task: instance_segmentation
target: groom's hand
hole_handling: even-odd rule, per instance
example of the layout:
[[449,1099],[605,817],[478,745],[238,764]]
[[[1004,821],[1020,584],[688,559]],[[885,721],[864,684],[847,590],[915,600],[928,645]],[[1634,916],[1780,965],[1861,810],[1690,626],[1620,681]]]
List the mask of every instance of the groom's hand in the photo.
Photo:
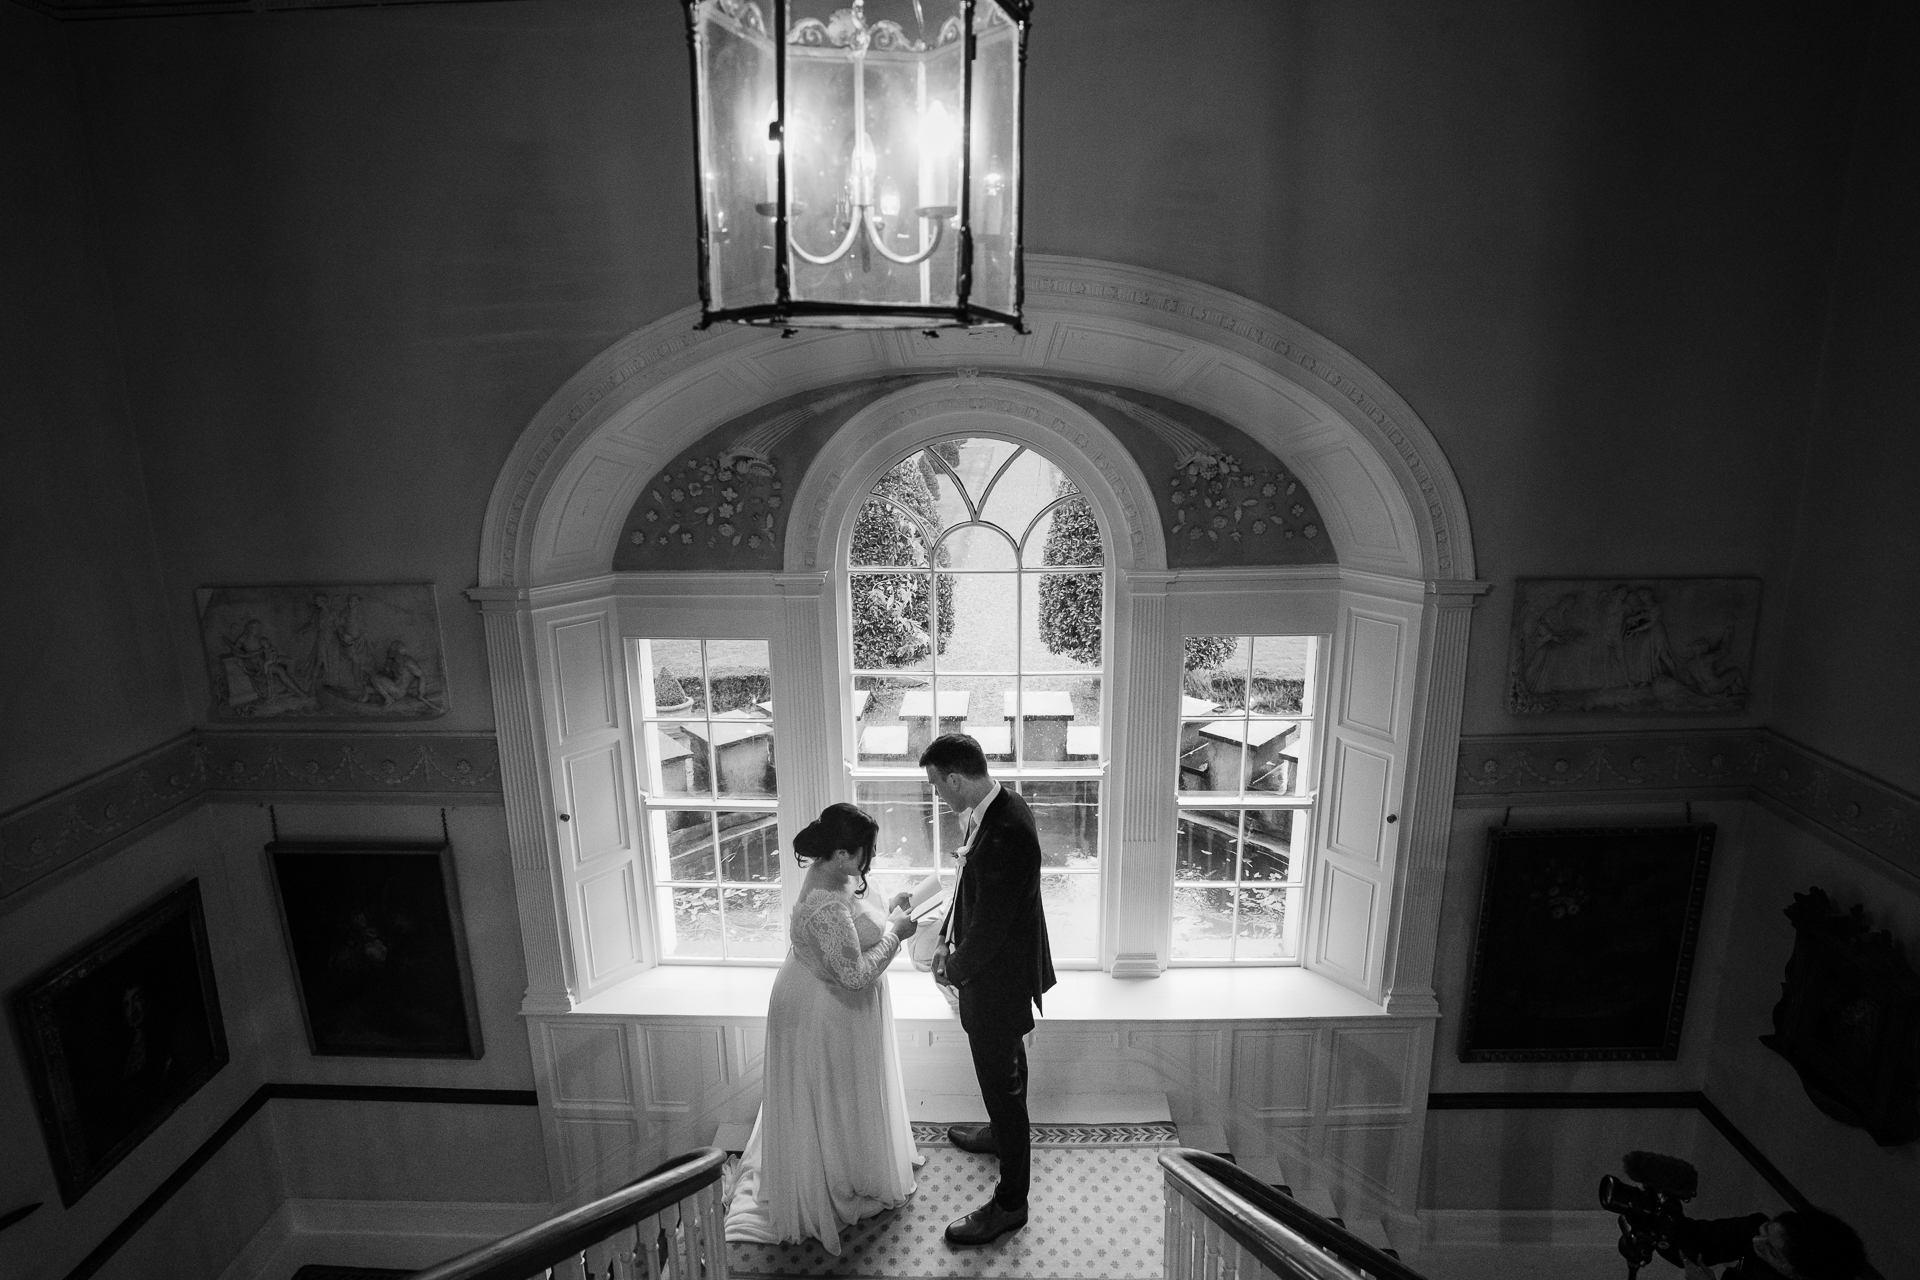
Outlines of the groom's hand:
[[947,976],[947,967],[949,955],[949,946],[943,941],[935,950],[932,960],[932,974],[936,982],[946,985],[951,985]]
[[912,894],[904,891],[895,895],[890,904],[891,910],[895,912],[910,910],[912,902]]

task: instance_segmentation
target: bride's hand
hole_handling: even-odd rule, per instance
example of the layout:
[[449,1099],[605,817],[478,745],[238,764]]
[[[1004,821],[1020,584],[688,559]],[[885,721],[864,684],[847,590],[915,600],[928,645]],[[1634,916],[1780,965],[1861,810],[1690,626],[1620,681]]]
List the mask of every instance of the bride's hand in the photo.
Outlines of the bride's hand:
[[910,892],[902,891],[894,896],[890,903],[891,910],[897,912],[909,909],[912,904],[912,896]]
[[918,928],[919,922],[911,917],[903,908],[896,907],[889,919],[889,928],[903,941],[913,936]]

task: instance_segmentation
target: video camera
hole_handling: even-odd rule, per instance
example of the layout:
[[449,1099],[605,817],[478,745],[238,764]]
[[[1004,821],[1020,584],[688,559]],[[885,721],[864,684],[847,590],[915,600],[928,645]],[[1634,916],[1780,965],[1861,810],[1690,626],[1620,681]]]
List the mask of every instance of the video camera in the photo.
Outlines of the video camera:
[[1610,1175],[1601,1178],[1598,1194],[1603,1209],[1618,1214],[1621,1236],[1617,1248],[1628,1263],[1628,1280],[1633,1280],[1656,1253],[1677,1267],[1684,1266],[1683,1254],[1693,1252],[1694,1223],[1686,1217],[1681,1205],[1695,1196],[1699,1177],[1696,1168],[1684,1160],[1653,1152],[1632,1151],[1622,1159],[1627,1182]]

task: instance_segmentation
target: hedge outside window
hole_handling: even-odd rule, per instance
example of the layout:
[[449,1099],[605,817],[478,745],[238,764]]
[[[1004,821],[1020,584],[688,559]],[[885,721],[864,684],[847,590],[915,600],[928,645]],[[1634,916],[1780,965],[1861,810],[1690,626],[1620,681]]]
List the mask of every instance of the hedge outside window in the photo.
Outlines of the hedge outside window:
[[959,839],[958,821],[938,804],[916,762],[925,745],[940,733],[966,732],[980,741],[995,777],[1028,799],[1040,829],[1043,897],[1054,956],[1063,963],[1095,964],[1100,950],[1099,822],[1102,793],[1103,620],[1106,558],[1100,527],[1090,506],[1051,459],[1023,446],[991,437],[942,440],[903,459],[875,484],[857,517],[848,559],[850,633],[853,668],[847,688],[855,745],[854,798],[882,823],[871,889],[882,900],[935,870],[948,871]]
[[1178,809],[1171,960],[1191,963],[1296,962],[1311,805],[1312,752],[1317,701],[1317,640],[1301,636],[1202,636],[1185,639],[1176,787]]
[[773,724],[773,700],[766,640],[660,639],[638,641],[641,682],[641,789],[661,958],[670,962],[779,961],[786,950]]

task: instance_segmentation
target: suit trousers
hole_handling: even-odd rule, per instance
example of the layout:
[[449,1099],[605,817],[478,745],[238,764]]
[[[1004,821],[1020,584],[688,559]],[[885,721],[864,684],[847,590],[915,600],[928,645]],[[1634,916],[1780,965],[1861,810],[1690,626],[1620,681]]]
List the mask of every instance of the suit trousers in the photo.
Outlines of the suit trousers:
[[969,1042],[980,1090],[993,1130],[999,1162],[999,1182],[994,1198],[1005,1209],[1020,1209],[1026,1206],[1030,1182],[1031,1155],[1027,1098],[1028,1064],[1021,1034],[987,1034],[969,1031]]

